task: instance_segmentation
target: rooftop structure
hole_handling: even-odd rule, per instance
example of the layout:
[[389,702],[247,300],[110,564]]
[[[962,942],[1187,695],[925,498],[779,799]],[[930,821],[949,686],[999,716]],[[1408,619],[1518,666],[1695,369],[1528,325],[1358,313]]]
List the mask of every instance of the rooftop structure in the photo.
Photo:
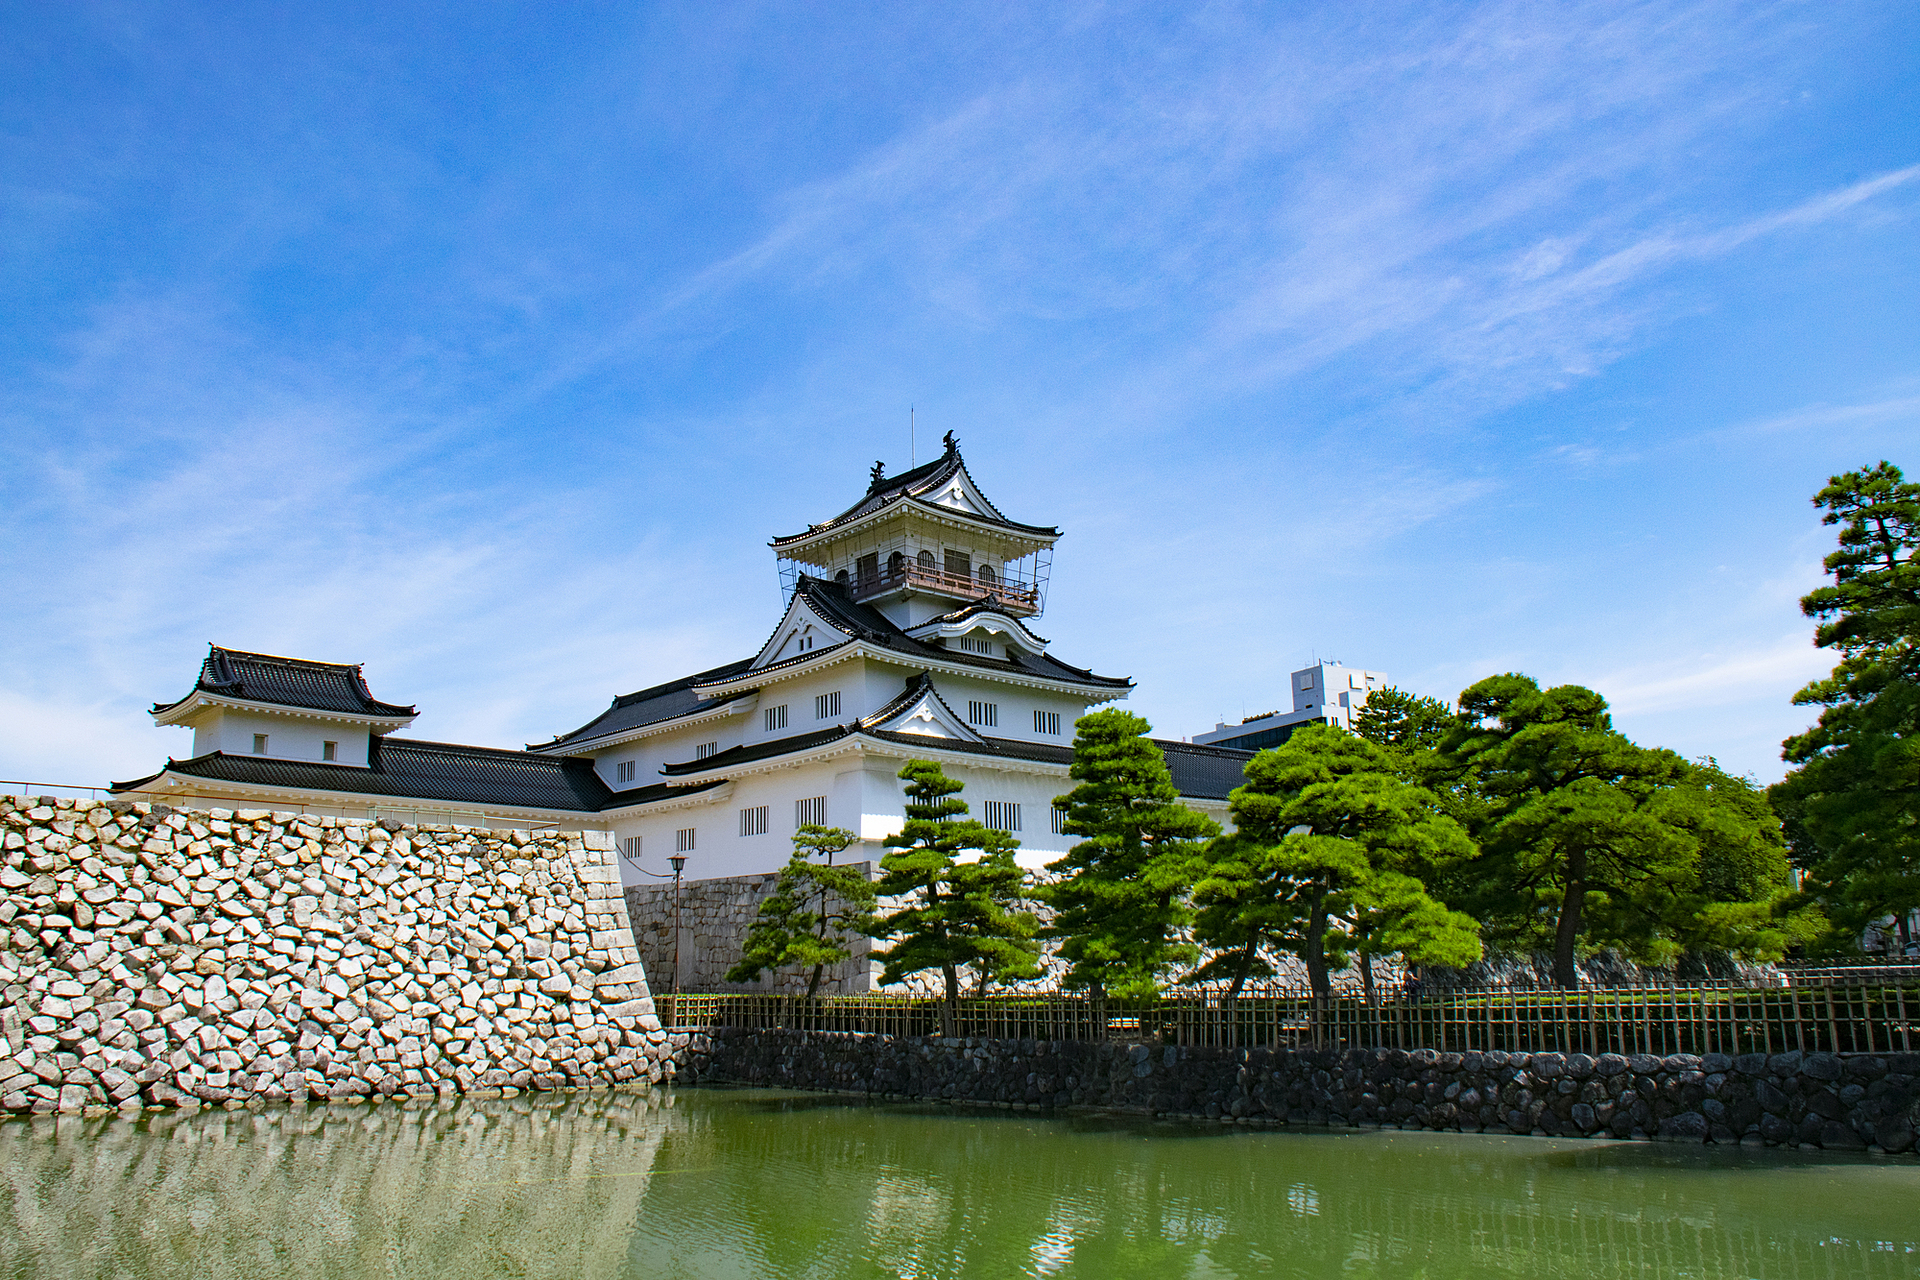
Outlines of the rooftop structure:
[[[634,875],[666,873],[669,857],[688,857],[690,874],[713,877],[776,870],[789,857],[793,829],[808,822],[851,828],[867,848],[848,857],[878,859],[880,842],[905,822],[899,768],[910,758],[934,759],[962,782],[974,817],[1018,835],[1029,867],[1057,859],[1072,844],[1051,801],[1071,788],[1073,722],[1088,709],[1129,695],[1133,682],[1062,661],[1030,624],[1044,606],[1045,558],[1060,530],[1010,521],[979,491],[949,434],[942,458],[888,481],[877,465],[865,495],[839,515],[771,545],[790,583],[780,622],[752,655],[615,697],[600,715],[521,751],[395,739],[416,709],[374,701],[357,668],[213,649],[191,696],[153,709],[157,722],[195,726],[195,753],[148,777],[114,785],[119,794],[247,807],[293,806],[352,815],[433,808],[458,821],[599,828],[615,835]],[[1186,803],[1222,818],[1248,753],[1215,745],[1159,742]]]
[[1193,742],[1254,752],[1281,744],[1303,725],[1318,723],[1334,724],[1351,729],[1353,718],[1371,693],[1388,686],[1386,673],[1344,667],[1335,661],[1322,661],[1291,673],[1289,682],[1293,703],[1291,710],[1269,712],[1248,718],[1236,726],[1218,722],[1213,731],[1193,736]]

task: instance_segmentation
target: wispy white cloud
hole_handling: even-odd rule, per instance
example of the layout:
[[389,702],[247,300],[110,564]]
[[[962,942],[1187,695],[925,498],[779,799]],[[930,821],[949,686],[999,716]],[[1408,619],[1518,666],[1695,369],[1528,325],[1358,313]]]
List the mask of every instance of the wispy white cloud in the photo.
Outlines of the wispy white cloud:
[[1834,657],[1814,648],[1805,630],[1782,636],[1764,647],[1728,653],[1709,653],[1675,656],[1618,669],[1585,682],[1606,696],[1619,714],[1633,716],[1685,711],[1704,711],[1761,697],[1777,697],[1784,703],[1786,695],[1830,670]]
[[1844,428],[1877,427],[1911,422],[1920,427],[1920,396],[1904,396],[1851,405],[1814,405],[1738,427],[1736,431],[1744,433],[1784,433],[1820,428]]

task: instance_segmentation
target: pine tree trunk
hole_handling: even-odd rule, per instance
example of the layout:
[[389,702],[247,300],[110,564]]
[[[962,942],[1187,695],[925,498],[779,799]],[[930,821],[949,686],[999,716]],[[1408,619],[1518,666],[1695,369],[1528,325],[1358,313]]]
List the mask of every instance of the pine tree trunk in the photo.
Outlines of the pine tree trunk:
[[1376,1001],[1374,977],[1370,954],[1362,952],[1360,956],[1360,965],[1365,1003],[1370,1007],[1376,1005]]
[[1587,862],[1585,850],[1576,850],[1569,854],[1566,877],[1566,886],[1556,931],[1553,976],[1557,986],[1570,990],[1578,987],[1578,977],[1575,965],[1575,944],[1580,931],[1585,889],[1584,878]]
[[957,1034],[957,1022],[959,991],[959,979],[956,966],[950,962],[942,965],[942,970],[945,981],[945,998],[942,1008],[942,1035],[946,1038],[954,1038]]
[[1302,950],[1312,992],[1317,998],[1330,996],[1330,981],[1324,949],[1324,937],[1327,919],[1324,893],[1316,896],[1311,912]]
[[824,964],[817,964],[812,971],[806,994],[806,998],[810,1001],[816,997],[817,989],[821,982],[824,970]]

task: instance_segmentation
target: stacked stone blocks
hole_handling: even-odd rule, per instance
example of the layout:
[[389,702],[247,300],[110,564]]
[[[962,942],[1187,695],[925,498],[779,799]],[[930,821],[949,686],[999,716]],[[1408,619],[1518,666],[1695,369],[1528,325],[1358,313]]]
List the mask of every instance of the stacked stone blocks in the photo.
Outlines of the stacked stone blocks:
[[289,1099],[448,1094],[657,1082],[671,1075],[687,1038],[667,1035],[655,1017],[606,838],[601,834],[489,831],[242,810],[177,811],[146,803],[0,798],[0,1107],[20,1112]]
[[1359,1125],[1598,1138],[1638,1138],[1913,1153],[1920,1120],[1920,1054],[1649,1055],[1352,1050],[1230,1049],[1095,1042],[913,1038],[825,1032],[716,1030],[709,1055],[694,1058],[692,1067],[706,1077],[748,1083],[1035,1109],[1087,1107],[1211,1121],[1265,1125]]

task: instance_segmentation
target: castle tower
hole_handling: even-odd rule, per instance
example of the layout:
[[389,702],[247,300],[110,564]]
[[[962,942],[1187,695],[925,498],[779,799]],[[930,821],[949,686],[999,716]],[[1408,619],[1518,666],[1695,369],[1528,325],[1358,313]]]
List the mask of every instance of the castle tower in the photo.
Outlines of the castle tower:
[[783,582],[789,596],[802,573],[844,585],[852,602],[875,609],[906,630],[970,604],[985,603],[1014,618],[1029,619],[1043,612],[1053,547],[1062,532],[1058,528],[1027,525],[1008,519],[986,498],[968,472],[951,431],[940,458],[897,477],[885,477],[882,463],[875,463],[867,493],[849,509],[798,534],[773,539],[770,544],[781,562]]

